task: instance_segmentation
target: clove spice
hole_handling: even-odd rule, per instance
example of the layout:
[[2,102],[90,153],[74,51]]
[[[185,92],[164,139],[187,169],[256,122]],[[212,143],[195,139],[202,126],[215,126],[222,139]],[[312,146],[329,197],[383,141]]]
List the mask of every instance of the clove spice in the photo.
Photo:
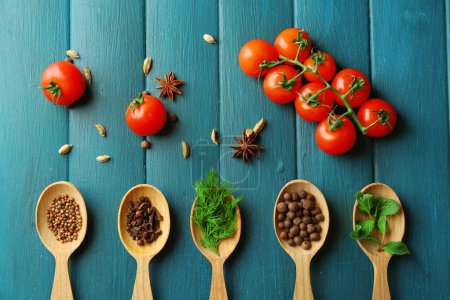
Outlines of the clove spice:
[[144,246],[145,244],[149,244],[156,240],[162,233],[160,226],[160,222],[163,221],[163,217],[154,206],[152,206],[151,202],[148,197],[144,196],[139,198],[139,201],[135,202],[131,201],[130,206],[127,213],[127,223],[126,230],[135,241],[136,239],[138,246]]

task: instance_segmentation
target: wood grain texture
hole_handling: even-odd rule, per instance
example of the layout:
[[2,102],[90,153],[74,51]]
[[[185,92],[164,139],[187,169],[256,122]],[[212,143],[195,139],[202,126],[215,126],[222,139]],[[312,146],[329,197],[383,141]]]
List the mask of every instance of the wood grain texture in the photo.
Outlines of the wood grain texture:
[[445,8],[444,1],[373,1],[372,6],[372,82],[376,88],[375,94],[393,103],[400,116],[397,128],[392,136],[386,139],[378,140],[374,143],[375,180],[389,184],[398,194],[401,199],[405,210],[406,220],[405,240],[413,253],[411,257],[394,258],[390,263],[389,274],[389,283],[393,299],[445,299],[450,295],[449,278],[449,226],[447,214],[450,208],[449,199],[450,189],[449,166],[448,87],[446,63],[447,55],[445,47]]
[[[238,189],[236,195],[241,193],[246,197],[240,204],[242,215],[242,234],[240,243],[225,265],[225,272],[228,294],[231,299],[287,299],[292,297],[295,278],[295,265],[278,244],[273,229],[272,210],[279,190],[288,181],[295,178],[295,155],[293,144],[295,140],[295,128],[294,111],[290,105],[278,105],[265,98],[262,86],[256,79],[246,76],[241,70],[238,64],[238,56],[240,48],[251,39],[260,38],[273,42],[276,36],[282,29],[292,26],[292,1],[246,1],[244,6],[242,1],[221,0],[219,4],[220,20],[220,80],[221,124],[220,129],[224,137],[221,149],[220,171],[223,179],[232,182]],[[267,124],[257,139],[264,148],[259,158],[246,165],[241,159],[231,159],[233,151],[226,146],[235,143],[231,136],[241,136],[243,129],[252,128],[262,118],[266,118]]]
[[2,40],[0,48],[0,79],[0,199],[0,238],[2,246],[0,250],[0,299],[31,299],[36,295],[42,298],[49,298],[53,280],[54,268],[54,259],[41,243],[34,225],[35,206],[42,190],[51,182],[66,179],[68,156],[63,157],[58,154],[58,149],[67,142],[67,109],[52,105],[34,85],[40,83],[41,72],[52,62],[63,59],[68,43],[67,35],[68,29],[68,1],[0,1],[0,36]]
[[[81,59],[75,63],[81,68],[88,65],[92,73],[93,83],[83,101],[70,110],[69,123],[69,141],[75,145],[70,155],[69,180],[79,187],[84,196],[90,215],[90,222],[86,240],[72,260],[72,281],[75,298],[86,299],[97,299],[108,295],[116,299],[126,299],[131,297],[135,272],[135,263],[132,257],[128,255],[120,242],[117,230],[117,215],[122,196],[133,186],[144,181],[144,154],[140,146],[141,138],[131,132],[124,121],[124,113],[128,104],[144,87],[144,76],[142,70],[142,64],[145,57],[144,48],[145,43],[144,26],[144,1],[134,1],[130,2],[100,0],[96,1],[71,1],[71,12],[70,46],[80,54]],[[106,138],[100,137],[94,125],[98,123],[104,124],[108,134]],[[96,156],[104,154],[111,155],[111,161],[102,164],[96,161]]]
[[[355,193],[373,180],[371,149],[370,141],[358,134],[357,146],[347,154],[342,156],[330,156],[320,151],[317,146],[314,137],[317,125],[309,123],[297,117],[297,176],[310,181],[320,189],[326,197],[330,212],[330,228],[327,240],[311,264],[311,278],[315,299],[328,299],[332,290],[339,290],[339,295],[344,299],[352,299],[356,294],[362,299],[370,299],[372,284],[372,268],[370,262],[350,238],[349,234],[352,230],[352,211]],[[370,76],[369,20],[369,8],[368,1],[327,1],[295,1],[295,25],[308,31],[312,40],[315,45],[334,56],[339,68],[355,68]],[[347,284],[352,281],[356,284]]]
[[[189,227],[189,212],[195,198],[194,182],[206,174],[211,167],[218,168],[219,150],[210,139],[211,129],[219,127],[219,122],[218,47],[205,42],[202,35],[206,33],[213,35],[221,43],[218,31],[218,11],[217,1],[210,0],[192,1],[167,0],[169,1],[146,1],[146,55],[153,57],[153,66],[147,79],[146,86],[150,93],[159,96],[159,90],[155,89],[158,85],[154,78],[161,77],[173,70],[176,78],[187,80],[180,88],[184,95],[177,95],[173,103],[167,98],[162,99],[168,111],[177,114],[179,119],[177,123],[169,124],[163,132],[150,138],[153,148],[147,152],[146,163],[147,182],[156,186],[164,193],[171,209],[172,228],[170,237],[166,246],[151,264],[151,274],[153,291],[155,299],[175,299],[181,297],[188,299],[206,299],[209,294],[211,276],[209,263],[197,250],[191,238]],[[183,159],[181,144],[183,140],[190,144],[191,154],[187,160]]]

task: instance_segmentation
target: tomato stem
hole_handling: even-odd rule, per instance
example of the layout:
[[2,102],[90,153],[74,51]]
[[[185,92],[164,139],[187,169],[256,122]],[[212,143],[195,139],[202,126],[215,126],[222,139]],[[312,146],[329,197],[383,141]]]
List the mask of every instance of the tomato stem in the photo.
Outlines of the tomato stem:
[[364,127],[358,118],[355,112],[348,102],[346,98],[350,93],[360,88],[360,84],[354,84],[351,88],[346,94],[342,94],[334,88],[333,88],[329,82],[324,79],[318,71],[318,69],[316,66],[313,70],[297,60],[293,60],[286,57],[282,55],[280,55],[281,62],[289,62],[298,66],[302,69],[301,73],[307,72],[311,72],[317,75],[325,85],[327,89],[329,89],[335,93],[342,101],[346,107],[347,111],[339,117],[339,119],[347,115],[351,117],[354,121],[362,134],[366,134],[368,128]]
[[[60,87],[55,83],[53,81],[49,81],[49,86],[45,87],[39,87],[40,89],[48,91],[51,93],[51,101],[56,104],[60,98],[62,94]],[[56,96],[56,101],[55,99]]]

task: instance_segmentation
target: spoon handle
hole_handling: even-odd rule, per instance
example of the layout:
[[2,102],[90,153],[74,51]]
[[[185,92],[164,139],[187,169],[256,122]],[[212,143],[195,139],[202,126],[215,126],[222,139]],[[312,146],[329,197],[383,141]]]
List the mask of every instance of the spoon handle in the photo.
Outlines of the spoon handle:
[[153,300],[153,298],[150,280],[149,271],[149,265],[150,259],[145,257],[137,257],[136,259],[137,265],[137,269],[135,282],[132,296],[132,300]]
[[374,271],[374,284],[373,289],[372,300],[391,300],[389,288],[387,272],[388,266],[388,261],[382,260],[373,263]]
[[65,254],[55,254],[55,273],[52,291],[51,296],[51,300],[73,300],[73,296],[72,291],[68,269],[68,261],[69,255]]
[[310,257],[305,255],[300,255],[302,256],[297,257],[296,264],[296,279],[295,284],[294,295],[293,300],[314,300],[311,284],[310,277]]
[[211,262],[212,266],[212,276],[210,294],[210,300],[228,300],[223,270],[223,265],[224,261],[222,260],[215,260]]

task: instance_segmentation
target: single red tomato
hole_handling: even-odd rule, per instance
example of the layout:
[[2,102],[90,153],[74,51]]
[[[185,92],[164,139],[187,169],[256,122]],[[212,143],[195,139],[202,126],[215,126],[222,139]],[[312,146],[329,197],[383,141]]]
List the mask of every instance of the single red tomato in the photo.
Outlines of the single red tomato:
[[297,70],[292,67],[285,65],[279,65],[269,70],[264,80],[263,85],[264,91],[267,97],[274,102],[281,104],[285,104],[290,102],[296,97],[296,92],[300,89],[301,85],[301,78],[298,78],[292,81],[289,81],[299,74]]
[[318,122],[328,117],[333,107],[333,98],[334,93],[328,89],[319,93],[315,97],[314,95],[326,87],[323,83],[309,83],[302,87],[297,94],[294,104],[298,115],[307,121],[312,122]]
[[[393,106],[385,100],[374,98],[375,99],[370,99],[362,105],[359,109],[357,116],[360,121],[364,127],[369,127],[366,133],[367,136],[376,138],[385,136],[389,134],[394,128],[396,124],[397,120],[397,115],[395,110]],[[378,120],[380,121],[371,126],[369,126],[377,121]]]
[[336,155],[340,155],[345,153],[352,149],[356,142],[356,131],[354,126],[352,122],[347,117],[343,117],[339,123],[339,126],[335,123],[338,116],[334,117],[330,117],[329,119],[325,119],[320,122],[316,130],[315,136],[316,142],[319,148],[323,151],[329,154]]
[[[336,74],[332,82],[332,86],[340,93],[343,94],[347,93],[350,89],[354,88],[355,89],[346,96],[346,99],[350,106],[353,108],[360,106],[363,102],[367,100],[370,94],[371,90],[371,85],[367,77],[361,72],[357,70],[353,69],[344,69]],[[335,100],[339,105],[344,106],[345,105],[341,98],[335,95]]]
[[[318,73],[327,81],[330,81],[334,75],[336,71],[336,64],[334,58],[329,54],[325,52],[320,51],[316,51],[315,53],[310,56],[304,61],[304,65],[314,70],[317,64]],[[315,74],[311,72],[304,72],[304,76],[307,81],[312,82],[322,83],[322,80]]]
[[298,28],[288,28],[281,32],[276,38],[274,44],[275,49],[277,50],[279,54],[284,56],[295,61],[296,55],[299,62],[303,62],[310,54],[311,48],[311,41],[309,36],[307,32],[302,29]]
[[154,135],[162,129],[166,123],[167,113],[163,103],[158,98],[148,95],[140,95],[130,103],[127,109],[125,117],[127,124],[132,131],[139,135],[144,136]]
[[274,47],[268,42],[264,40],[259,39],[255,39],[246,43],[241,49],[239,55],[239,63],[242,70],[249,76],[254,77],[263,76],[267,71],[267,69],[259,69],[262,62],[276,61],[278,57],[278,54]]
[[53,103],[59,105],[69,105],[75,102],[81,98],[85,91],[86,86],[84,77],[80,70],[73,64],[65,61],[59,61],[48,66],[44,71],[41,77],[41,88],[45,97]]

